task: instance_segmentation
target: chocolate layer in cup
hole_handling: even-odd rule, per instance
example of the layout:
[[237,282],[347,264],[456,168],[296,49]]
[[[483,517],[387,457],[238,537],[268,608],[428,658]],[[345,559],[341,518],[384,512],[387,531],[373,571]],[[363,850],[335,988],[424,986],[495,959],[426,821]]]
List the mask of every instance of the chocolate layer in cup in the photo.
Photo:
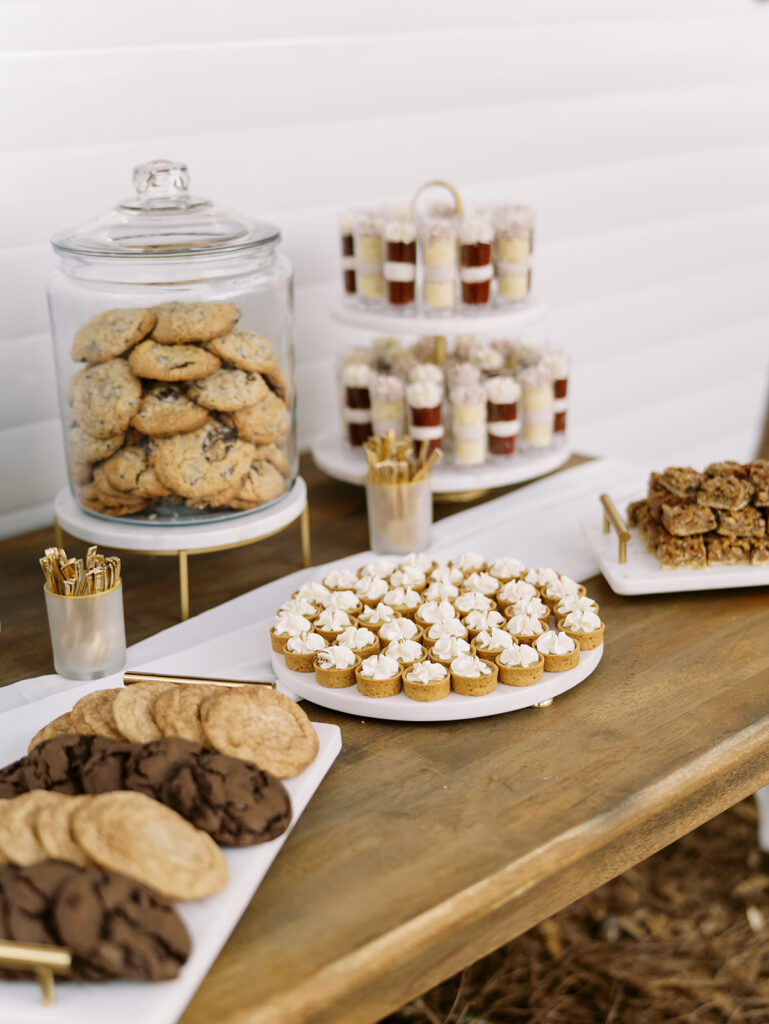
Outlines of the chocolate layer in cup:
[[[410,425],[417,430],[409,431],[418,448],[423,443],[427,443],[427,455],[431,454],[435,450],[441,448],[443,440],[442,421],[442,409],[440,405],[432,408],[420,408],[410,407]],[[441,437],[420,437],[420,428],[438,428],[441,427]]]
[[389,303],[393,305],[407,305],[413,303],[415,299],[416,271],[416,241],[407,242],[401,241],[386,241],[386,249],[384,273],[387,284],[387,298]]
[[490,454],[506,456],[514,454],[516,449],[517,429],[512,433],[496,434],[492,425],[496,424],[517,423],[517,402],[511,403],[495,403],[488,401],[487,408],[488,449]]
[[344,290],[346,294],[356,294],[356,288],[355,254],[354,249],[354,235],[351,233],[341,235],[341,244]]
[[493,275],[491,256],[492,247],[490,243],[479,242],[474,244],[461,244],[460,249],[460,273],[462,302],[471,305],[487,304],[490,299],[491,279]]
[[554,432],[559,433],[565,432],[566,428],[566,408],[568,379],[556,379],[554,382]]
[[361,446],[373,433],[370,408],[370,393],[367,387],[346,386],[345,391],[345,407],[344,414],[347,425],[349,443],[353,446]]

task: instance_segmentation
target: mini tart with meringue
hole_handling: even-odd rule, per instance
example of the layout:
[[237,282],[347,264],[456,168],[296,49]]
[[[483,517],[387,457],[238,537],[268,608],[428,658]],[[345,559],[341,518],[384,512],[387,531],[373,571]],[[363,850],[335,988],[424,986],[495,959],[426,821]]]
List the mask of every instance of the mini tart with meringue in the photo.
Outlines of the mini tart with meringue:
[[587,592],[585,587],[569,577],[562,574],[557,581],[547,584],[542,592],[542,599],[554,610],[561,600],[565,598],[574,596],[579,597],[585,597]]
[[475,609],[469,612],[463,617],[463,621],[469,632],[470,638],[473,639],[480,632],[492,629],[499,629],[505,627],[505,620],[503,615],[494,609],[486,611]]
[[282,615],[289,614],[294,614],[303,616],[312,622],[317,616],[320,610],[321,606],[305,598],[290,598],[280,606],[276,614],[276,618]]
[[474,591],[483,594],[489,598],[493,598],[500,588],[500,583],[496,578],[487,572],[473,572],[466,576],[462,587],[463,591],[468,592]]
[[448,600],[427,600],[420,604],[417,609],[414,616],[414,623],[424,630],[435,623],[449,620],[457,618],[457,613],[452,603]]
[[384,649],[383,653],[388,657],[398,662],[401,668],[406,668],[418,662],[424,661],[427,656],[427,652],[425,648],[422,644],[414,640],[403,639],[391,641]]
[[427,576],[438,567],[438,563],[423,552],[411,552],[402,557],[398,564],[398,569],[415,568],[421,570]]
[[421,594],[417,591],[411,588],[398,587],[390,589],[383,598],[383,602],[393,608],[399,615],[413,619],[417,608],[422,602]]
[[589,610],[577,611],[569,613],[558,620],[558,628],[563,631],[576,642],[582,651],[593,650],[600,646],[604,639],[605,625],[597,614]]
[[520,601],[533,599],[539,597],[539,592],[535,586],[520,579],[515,579],[501,585],[495,597],[499,609],[503,611]]
[[457,585],[447,581],[433,581],[428,583],[427,587],[423,594],[424,600],[441,602],[446,601],[452,602],[459,596],[460,591]]
[[473,639],[473,645],[478,656],[489,661],[496,661],[498,655],[503,651],[513,646],[515,642],[512,637],[506,630],[498,628],[492,628],[477,633]]
[[372,576],[361,576],[353,589],[356,594],[364,606],[371,608],[375,607],[382,599],[387,592],[391,588],[387,581],[380,577]]
[[358,621],[360,625],[369,629],[378,634],[382,626],[393,621],[398,618],[397,614],[393,608],[380,602],[374,607],[364,607],[358,616]]
[[505,627],[510,634],[518,643],[527,644],[533,644],[539,636],[546,632],[546,628],[543,624],[541,620],[533,616],[517,615],[513,615],[507,619]]
[[380,641],[377,635],[368,628],[353,625],[344,630],[336,639],[336,645],[348,647],[362,659],[364,659],[378,653],[380,648]]
[[464,574],[460,569],[452,568],[448,566],[436,566],[428,576],[428,582],[446,583],[460,588],[465,578]]
[[305,617],[291,613],[278,615],[270,630],[271,648],[277,653],[284,653],[286,643],[289,637],[313,631],[313,623]]
[[563,631],[558,632],[549,630],[536,639],[534,646],[536,650],[544,656],[544,668],[546,672],[556,672],[565,671],[576,667],[579,663],[580,651],[579,645]]
[[346,612],[355,618],[363,608],[362,602],[358,595],[352,589],[332,591],[329,595],[323,602],[323,609],[338,609]]
[[295,591],[291,595],[291,599],[305,599],[310,601],[317,605],[321,606],[324,600],[330,594],[330,590],[321,583],[317,582],[308,582],[303,584]]
[[451,680],[454,691],[462,695],[473,697],[486,695],[494,691],[497,685],[498,667],[495,662],[490,662],[473,655],[459,655],[453,659],[450,665]]
[[319,614],[313,625],[314,630],[330,644],[335,643],[338,636],[346,629],[357,624],[357,620],[347,612],[340,609],[330,608],[324,608]]
[[313,662],[316,681],[322,686],[329,688],[342,688],[354,686],[356,682],[356,669],[360,666],[362,658],[348,647],[332,645],[317,653]]
[[347,569],[337,569],[329,572],[322,580],[323,585],[332,591],[353,589],[358,579],[357,573]]
[[429,657],[431,661],[449,668],[453,659],[461,655],[475,655],[475,648],[468,640],[458,636],[445,635],[433,643],[429,650]]
[[424,571],[415,566],[407,566],[405,567],[400,567],[393,571],[389,578],[389,584],[390,588],[402,588],[415,590],[421,594],[426,588],[428,581]]
[[448,696],[451,688],[450,674],[448,668],[438,663],[423,661],[404,669],[402,674],[403,690],[405,696],[415,701],[428,702],[439,700]]
[[381,641],[384,646],[395,640],[414,640],[421,643],[423,638],[422,630],[418,627],[412,619],[405,618],[401,616],[397,616],[391,622],[385,623],[379,628],[379,636]]
[[533,598],[520,600],[514,604],[507,607],[504,613],[506,618],[509,619],[518,615],[538,618],[543,625],[547,630],[551,612],[550,607],[539,597],[533,597]]
[[427,649],[431,650],[436,642],[442,638],[448,636],[467,640],[469,635],[467,628],[461,620],[457,618],[453,618],[433,623],[423,632],[422,642]]
[[310,673],[314,671],[314,661],[316,654],[327,646],[326,639],[314,632],[306,632],[287,638],[284,650],[284,659],[286,668],[290,670],[305,673]]
[[571,612],[578,611],[591,611],[597,615],[599,612],[599,604],[586,595],[584,596],[569,595],[563,598],[554,608],[554,614],[557,620],[564,617]]
[[364,696],[375,698],[382,698],[397,695],[402,689],[402,669],[398,661],[382,653],[362,660],[354,672],[358,691]]
[[527,686],[538,682],[543,676],[545,664],[544,655],[529,645],[514,644],[497,655],[496,661],[499,671],[499,682],[511,686]]
[[461,617],[466,616],[469,612],[477,610],[482,611],[489,611],[498,609],[495,599],[483,594],[478,591],[467,591],[460,594],[454,601],[454,606],[457,614]]
[[488,566],[486,560],[481,553],[467,551],[460,554],[448,562],[449,569],[459,569],[463,574],[466,577],[475,572],[484,572]]
[[361,578],[365,576],[378,577],[386,580],[397,567],[397,563],[392,560],[384,558],[372,560],[366,563],[358,569],[358,576]]
[[525,575],[528,570],[527,566],[518,559],[510,557],[501,557],[492,561],[488,566],[486,571],[499,580],[502,585],[515,579],[520,579]]

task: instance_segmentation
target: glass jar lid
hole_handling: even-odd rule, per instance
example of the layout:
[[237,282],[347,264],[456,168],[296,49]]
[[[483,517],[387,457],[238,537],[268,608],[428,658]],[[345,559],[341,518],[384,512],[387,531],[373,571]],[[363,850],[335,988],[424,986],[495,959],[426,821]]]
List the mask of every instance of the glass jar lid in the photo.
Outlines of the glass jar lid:
[[272,247],[280,241],[279,228],[267,222],[254,222],[215,205],[209,200],[188,193],[189,174],[184,164],[166,160],[155,160],[135,168],[133,174],[136,195],[125,200],[112,209],[81,226],[56,234],[51,240],[55,250],[60,253],[96,257],[167,258],[227,254],[257,247]]

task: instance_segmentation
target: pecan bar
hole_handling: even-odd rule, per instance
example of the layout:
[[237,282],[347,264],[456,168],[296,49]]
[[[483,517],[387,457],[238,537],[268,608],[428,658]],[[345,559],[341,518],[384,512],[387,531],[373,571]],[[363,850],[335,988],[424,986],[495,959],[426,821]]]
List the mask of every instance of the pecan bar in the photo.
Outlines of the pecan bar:
[[734,537],[725,537],[717,535],[710,535],[707,541],[707,562],[708,566],[722,565],[749,564],[751,560],[751,542],[748,538]]
[[647,517],[649,512],[647,499],[642,499],[630,503],[627,507],[626,514],[628,526],[635,527],[640,525],[641,520]]
[[648,497],[649,512],[653,520],[657,522],[661,521],[662,508],[662,504],[671,500],[671,493],[661,483],[661,478],[662,474],[653,472],[650,478]]
[[707,478],[700,488],[697,498],[699,504],[715,508],[734,510],[741,509],[748,505],[753,494],[753,488],[749,482],[732,475],[727,476],[718,476]]
[[730,460],[710,463],[704,470],[705,477],[718,476],[725,476],[732,475],[743,478],[747,475],[747,467],[738,462]]
[[659,476],[659,483],[671,493],[678,497],[683,498],[695,497],[704,479],[702,474],[690,467],[669,467]]
[[664,533],[659,539],[656,552],[663,569],[696,568],[705,568],[707,563],[705,544],[701,535],[688,537],[674,537]]
[[716,517],[710,508],[696,503],[680,500],[663,503],[661,520],[663,525],[669,533],[675,536],[684,537],[711,531],[716,528]]
[[763,567],[769,565],[769,538],[765,538],[760,540],[753,540],[751,544],[751,565]]
[[766,536],[766,522],[758,509],[749,506],[742,509],[730,511],[719,511],[717,533],[726,536],[760,538]]
[[756,493],[753,499],[753,503],[757,506],[765,507],[769,505],[769,460],[757,459],[748,464],[748,478]]

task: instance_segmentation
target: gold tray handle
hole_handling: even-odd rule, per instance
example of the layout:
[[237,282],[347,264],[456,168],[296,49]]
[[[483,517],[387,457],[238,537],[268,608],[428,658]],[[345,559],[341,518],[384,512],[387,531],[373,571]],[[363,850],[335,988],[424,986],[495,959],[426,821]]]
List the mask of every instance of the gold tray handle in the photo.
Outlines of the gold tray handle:
[[54,981],[54,972],[64,974],[70,972],[72,956],[69,950],[61,946],[27,943],[3,939],[0,943],[0,965],[14,970],[34,971],[41,990],[43,1004],[51,1005],[55,1002]]
[[437,179],[426,182],[418,188],[411,202],[411,211],[412,219],[416,220],[416,209],[417,203],[422,194],[429,188],[438,187],[445,189],[452,195],[455,206],[455,212],[457,217],[461,218],[463,211],[463,203],[460,195],[457,189],[450,183],[446,181]]
[[197,684],[227,687],[264,687],[275,689],[277,685],[273,681],[239,680],[215,677],[198,677],[135,671],[125,671],[123,678],[124,685],[127,686],[138,683],[153,682],[164,682],[176,684]]
[[603,518],[603,533],[609,533],[612,525],[618,535],[618,562],[624,565],[627,561],[627,544],[632,538],[625,522],[620,515],[613,501],[609,495],[604,493],[599,496],[604,511]]

